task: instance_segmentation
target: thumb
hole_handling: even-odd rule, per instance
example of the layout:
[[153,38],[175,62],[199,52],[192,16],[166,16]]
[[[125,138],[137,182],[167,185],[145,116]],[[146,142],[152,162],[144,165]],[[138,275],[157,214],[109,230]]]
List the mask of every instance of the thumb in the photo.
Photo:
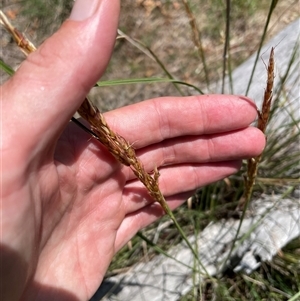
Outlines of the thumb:
[[6,134],[2,141],[4,145],[8,142],[18,141],[26,134],[26,141],[22,144],[23,148],[29,147],[28,151],[38,144],[47,143],[57,137],[80,105],[88,92],[103,73],[109,61],[115,40],[117,29],[119,10],[119,0],[76,0],[70,17],[54,35],[47,40],[33,53],[29,55],[12,78],[2,86],[2,111],[6,113],[2,117],[2,126]]

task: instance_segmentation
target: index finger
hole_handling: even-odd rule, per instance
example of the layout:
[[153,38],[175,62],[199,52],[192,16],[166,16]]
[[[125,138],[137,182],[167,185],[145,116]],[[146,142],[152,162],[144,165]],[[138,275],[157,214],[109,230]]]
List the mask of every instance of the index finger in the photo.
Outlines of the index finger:
[[184,97],[166,97],[153,99],[128,106],[106,113],[105,118],[112,129],[120,134],[137,148],[139,148],[171,138],[189,135],[197,135],[221,133],[235,130],[247,127],[253,122],[257,114],[256,106],[250,99],[242,96],[226,95],[216,95],[207,95]]

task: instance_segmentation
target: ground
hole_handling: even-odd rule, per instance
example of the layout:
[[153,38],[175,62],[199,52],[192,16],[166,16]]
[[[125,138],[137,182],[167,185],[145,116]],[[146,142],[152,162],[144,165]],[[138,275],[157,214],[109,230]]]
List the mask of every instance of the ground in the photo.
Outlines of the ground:
[[[193,84],[207,92],[214,92],[205,79],[204,65],[192,40],[192,33],[188,17],[183,5],[183,1],[157,0],[122,0],[121,5],[120,30],[133,39],[141,42],[152,50],[168,71],[177,79]],[[248,58],[252,53],[256,51],[261,37],[271,1],[236,1],[231,1],[230,47],[231,67],[232,69]],[[208,79],[210,83],[215,82],[219,79],[222,73],[222,59],[225,35],[225,1],[212,0],[208,3],[203,0],[190,0],[189,2],[199,30],[207,68]],[[150,57],[129,42],[124,39],[117,39],[115,49],[110,64],[102,80],[154,77],[167,77],[161,67]],[[20,5],[20,1],[12,0],[4,0],[3,8],[14,25],[20,30],[26,33],[27,37],[34,42],[37,46],[58,27],[63,17],[68,14],[68,8],[57,7],[53,9],[47,18],[40,16],[34,9],[36,0],[23,1],[30,9],[24,14]],[[163,84],[140,84],[92,89],[91,97],[103,111],[122,106],[149,98],[165,95],[179,95],[177,91],[172,84]],[[299,4],[297,0],[279,1],[272,16],[267,36],[267,40],[299,16]],[[2,31],[0,40],[1,52],[1,58],[7,63],[16,68],[25,57],[19,52],[8,34]],[[182,87],[183,94],[195,93],[196,91]],[[70,0],[61,0],[57,3],[66,3]],[[33,3],[31,8],[28,3]],[[7,78],[2,75],[2,79]]]

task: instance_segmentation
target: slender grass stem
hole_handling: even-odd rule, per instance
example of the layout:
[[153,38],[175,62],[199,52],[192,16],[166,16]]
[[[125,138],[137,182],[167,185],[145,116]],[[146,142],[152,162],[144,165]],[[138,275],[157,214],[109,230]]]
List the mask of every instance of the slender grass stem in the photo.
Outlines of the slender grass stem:
[[[125,79],[121,79],[102,81],[97,82],[95,86],[101,87],[112,86],[124,85],[131,84],[143,84],[162,83],[171,83],[177,86],[178,85],[183,85],[192,88],[200,94],[204,94],[202,90],[201,90],[197,87],[196,86],[186,82],[174,79],[173,79],[171,75],[170,74],[169,78],[155,78],[157,77],[149,78],[143,78]],[[181,90],[180,93],[184,93]]]
[[166,257],[167,257],[184,266],[190,269],[194,272],[199,272],[191,266],[188,265],[179,260],[172,256],[171,256],[166,252],[155,244],[140,232],[139,231],[136,235],[142,239],[143,240],[156,251],[161,254],[162,254]]
[[96,134],[91,130],[88,128],[78,120],[74,117],[72,117],[71,120],[73,122],[82,129],[93,137],[97,139],[98,141],[98,138]]
[[1,58],[0,60],[0,68],[10,76],[12,76],[15,72],[12,68],[5,63]]
[[35,47],[17,28],[16,28],[11,24],[5,14],[0,9],[0,24],[4,26],[6,29],[11,35],[16,43],[19,47],[19,48],[26,56],[37,49]]
[[206,84],[208,89],[210,85],[209,75],[209,72],[207,67],[206,60],[201,39],[201,32],[199,31],[197,26],[195,17],[193,13],[187,0],[182,0],[182,2],[185,8],[187,14],[189,18],[190,26],[192,30],[192,39],[198,51],[199,56],[201,59],[203,66]]
[[287,300],[290,301],[295,301],[300,300],[297,298],[300,298],[300,291],[292,297]]
[[272,0],[269,10],[266,22],[264,28],[263,32],[259,45],[258,50],[256,55],[255,60],[250,77],[246,90],[245,95],[247,96],[249,92],[252,81],[254,74],[258,61],[262,47],[263,43],[264,43],[267,31],[270,21],[272,14],[278,2],[278,0]]
[[227,65],[229,68],[229,55],[230,35],[230,16],[231,4],[231,0],[226,0],[226,23],[225,36],[225,40],[223,54],[223,61],[222,80],[222,84],[221,93],[224,94],[225,92],[225,81]]
[[[155,61],[162,69],[164,71],[168,78],[174,80],[174,78],[172,74],[171,74],[163,63],[158,57],[151,49],[151,48],[145,45],[141,42],[137,40],[135,40],[131,38],[120,30],[118,30],[118,32],[122,38],[124,38],[144,53],[149,57]],[[173,83],[174,86],[180,94],[181,95],[183,96],[184,95],[183,91],[179,88],[175,80]]]
[[208,278],[212,278],[202,263],[197,252],[191,244],[180,226],[177,221],[173,213],[168,206],[165,208],[166,212],[174,223],[181,236],[184,240],[189,248],[191,250],[199,265],[203,270],[205,274]]

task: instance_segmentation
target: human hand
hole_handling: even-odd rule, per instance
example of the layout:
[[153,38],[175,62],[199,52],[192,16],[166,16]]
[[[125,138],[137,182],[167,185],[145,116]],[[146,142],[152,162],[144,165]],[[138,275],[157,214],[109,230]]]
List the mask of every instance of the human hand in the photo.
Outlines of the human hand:
[[[119,5],[118,0],[102,0],[99,6],[89,3],[90,8],[94,6],[96,10],[88,19],[84,18],[86,0],[77,0],[77,8],[70,18],[54,36],[47,40],[35,53],[31,54],[12,78],[2,86],[1,171],[1,265],[2,297],[7,300],[87,300],[92,296],[100,284],[113,256],[136,232],[161,216],[163,212],[160,206],[151,200],[141,183],[137,181],[129,168],[119,164],[102,145],[69,121],[90,89],[103,73],[111,55],[117,28]],[[204,96],[162,98],[150,100],[109,112],[104,116],[111,128],[132,143],[147,172],[158,166],[161,175],[159,181],[161,189],[172,210],[183,203],[196,188],[218,180],[239,170],[241,159],[258,155],[262,151],[265,141],[263,133],[248,126],[256,117],[256,106],[248,99],[235,96],[208,95]]]

